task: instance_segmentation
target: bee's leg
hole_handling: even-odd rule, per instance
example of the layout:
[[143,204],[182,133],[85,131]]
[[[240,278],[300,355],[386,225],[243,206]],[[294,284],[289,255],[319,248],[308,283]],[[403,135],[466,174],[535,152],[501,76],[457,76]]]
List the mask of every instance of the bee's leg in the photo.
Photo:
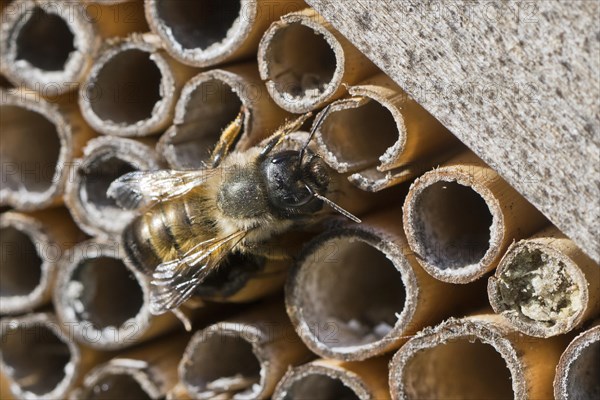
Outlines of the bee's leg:
[[267,143],[259,155],[259,159],[264,159],[276,145],[280,143],[283,138],[290,133],[297,131],[313,114],[309,112],[302,115],[296,119],[291,121],[288,121],[275,131],[271,138]]
[[242,105],[240,112],[236,117],[223,131],[210,157],[210,163],[213,168],[217,167],[226,156],[230,152],[240,135],[242,130],[244,117],[247,109]]

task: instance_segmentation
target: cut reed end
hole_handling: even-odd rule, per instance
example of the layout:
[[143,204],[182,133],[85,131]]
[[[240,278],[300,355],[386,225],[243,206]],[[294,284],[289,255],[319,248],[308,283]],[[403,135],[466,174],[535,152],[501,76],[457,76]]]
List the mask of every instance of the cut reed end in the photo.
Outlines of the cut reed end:
[[388,351],[400,345],[402,334],[409,326],[415,312],[419,289],[412,269],[397,246],[365,226],[333,230],[317,237],[304,249],[299,262],[293,267],[286,286],[286,301],[288,313],[297,332],[310,349],[323,357],[347,360],[362,360]]
[[152,134],[166,128],[172,117],[172,110],[175,104],[176,90],[175,78],[171,66],[157,45],[148,36],[133,35],[126,39],[116,41],[101,52],[79,93],[79,103],[84,117],[93,128],[102,133],[118,136],[143,136]]
[[145,6],[146,16],[152,31],[161,38],[166,48],[173,57],[186,64],[199,67],[210,66],[246,55],[242,48],[247,44],[248,37],[257,19],[258,1],[254,0],[243,1],[239,0],[210,0],[198,1],[176,0],[145,0]]
[[572,341],[562,355],[556,370],[556,375],[554,381],[554,395],[556,399],[561,400],[584,399],[592,399],[600,397],[600,385],[597,378],[600,374],[600,324],[583,332]]
[[79,348],[62,332],[56,319],[51,314],[30,314],[16,318],[7,318],[0,320],[0,361],[3,371],[9,379],[11,392],[16,398],[37,399],[51,399],[65,398],[68,392],[78,379],[79,367],[81,360]]
[[260,43],[258,53],[259,70],[261,77],[266,83],[267,89],[276,103],[285,110],[295,113],[304,113],[322,106],[339,92],[345,70],[345,58],[344,49],[334,34],[319,22],[320,17],[313,13],[290,13],[282,17],[280,21],[274,22],[264,35]]
[[427,328],[408,341],[395,355],[390,365],[389,382],[393,399],[414,398],[455,398],[490,399],[523,398],[527,395],[523,366],[518,358],[517,351],[508,340],[503,338],[503,332],[493,324],[487,322],[464,319],[452,319],[432,328]]
[[37,1],[25,0],[12,3],[3,11],[0,40],[0,61],[3,67],[3,72],[15,86],[21,85],[48,95],[58,95],[75,89],[78,83],[82,81],[100,44],[95,35],[93,24],[89,23],[83,7],[74,3],[57,4],[51,1]]
[[69,172],[68,164],[73,158],[73,127],[56,106],[45,101],[32,93],[20,95],[0,90],[0,151],[2,162],[1,174],[2,184],[0,188],[0,204],[6,204],[20,210],[32,210],[44,208],[55,204],[60,201]]
[[148,284],[144,276],[124,263],[119,256],[120,249],[117,244],[104,243],[90,240],[79,244],[66,255],[64,263],[59,270],[53,299],[58,316],[62,323],[73,327],[73,333],[78,340],[92,347],[105,350],[127,347],[139,341],[149,328],[151,316],[149,309]]
[[135,210],[125,210],[117,205],[113,199],[107,196],[107,191],[111,183],[121,176],[129,172],[155,170],[160,168],[161,164],[153,148],[131,139],[112,137],[99,137],[88,142],[84,150],[84,157],[77,161],[75,170],[67,186],[65,200],[70,209],[75,220],[83,231],[93,236],[113,236],[121,232],[126,225],[137,215]]
[[584,274],[574,261],[553,247],[551,242],[547,244],[529,240],[523,240],[511,246],[498,266],[495,276],[490,278],[488,282],[489,300],[495,312],[500,313],[522,332],[531,336],[548,337],[565,333],[573,329],[581,322],[589,301],[588,283]]
[[504,236],[504,217],[497,200],[493,193],[485,186],[480,184],[468,174],[442,167],[424,174],[414,182],[405,201],[403,210],[404,226],[409,245],[426,271],[437,279],[452,283],[468,283],[481,277],[492,268],[501,255]]

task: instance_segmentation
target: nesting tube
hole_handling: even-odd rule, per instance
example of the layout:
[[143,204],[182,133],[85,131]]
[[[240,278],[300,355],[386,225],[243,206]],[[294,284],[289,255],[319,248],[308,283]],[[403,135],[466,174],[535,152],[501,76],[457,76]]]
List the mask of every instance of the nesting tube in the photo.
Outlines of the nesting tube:
[[96,367],[86,375],[81,386],[71,394],[70,400],[130,399],[163,399],[175,386],[177,382],[177,366],[190,335],[179,335],[157,340],[143,346],[124,352],[107,362]]
[[279,383],[273,396],[274,400],[295,399],[316,399],[329,400],[348,399],[383,400],[391,398],[387,380],[388,371],[387,364],[390,359],[381,357],[359,362],[347,362],[321,359],[290,369]]
[[594,399],[600,397],[600,385],[597,378],[600,374],[600,325],[597,321],[595,325],[580,334],[569,344],[567,348],[561,356],[556,371],[556,375],[554,381],[554,393],[555,399],[561,400],[578,399]]
[[273,23],[262,38],[258,51],[258,57],[260,76],[265,81],[269,93],[280,107],[294,113],[304,113],[321,107],[326,103],[342,96],[346,90],[342,84],[353,85],[377,73],[377,68],[357,49],[315,11],[311,9],[286,14],[278,21]]
[[121,258],[121,251],[117,243],[90,240],[79,244],[69,251],[62,260],[57,278],[53,299],[57,315],[62,324],[72,327],[72,333],[75,339],[91,347],[103,350],[124,348],[155,336],[180,325],[176,318],[169,313],[158,316],[151,315],[149,308],[149,280],[141,273],[125,264]]
[[600,314],[600,267],[583,253],[573,242],[562,234],[558,229],[551,227],[540,232],[533,237],[512,244],[500,262],[494,276],[488,280],[488,293],[490,302],[495,312],[502,314],[520,331],[531,336],[546,337],[567,333]]
[[285,373],[289,366],[304,363],[312,358],[310,353],[294,333],[283,308],[279,304],[274,303],[253,310],[236,318],[217,323],[197,332],[190,341],[179,366],[179,379],[185,389],[195,399],[213,399],[220,395],[225,398],[242,399],[265,399],[271,396],[277,383]]
[[0,89],[0,157],[2,161],[0,168],[0,205],[9,205],[20,210],[34,210],[56,205],[61,203],[64,190],[74,158],[80,155],[85,142],[95,135],[83,120],[77,109],[71,104],[53,104],[41,98],[39,94],[25,90],[8,90]]
[[379,74],[355,86],[348,87],[348,92],[352,97],[338,100],[316,117],[314,121],[323,120],[316,132],[315,139],[319,147],[319,152],[327,163],[338,172],[343,173],[352,172],[348,179],[363,190],[378,191],[390,186],[404,182],[424,172],[443,160],[445,156],[458,147],[458,140],[438,121],[417,103],[386,75]]
[[159,36],[168,52],[180,62],[197,67],[204,67],[249,58],[256,54],[258,44],[264,32],[272,22],[284,14],[301,9],[307,5],[301,0],[282,0],[275,2],[267,0],[211,0],[197,1],[175,0],[145,0],[146,17],[153,32]]
[[292,269],[286,285],[286,299],[287,311],[298,334],[312,351],[323,357],[350,361],[363,360],[396,349],[411,335],[423,327],[439,321],[466,303],[477,304],[480,296],[470,288],[452,285],[435,280],[420,267],[407,245],[403,235],[400,212],[394,211],[368,217],[359,225],[349,225],[331,229],[313,239],[302,252],[297,263]]
[[199,168],[207,161],[223,129],[236,118],[242,106],[244,106],[243,127],[236,149],[245,149],[273,133],[289,115],[278,107],[268,95],[265,87],[258,74],[256,63],[246,63],[220,69],[215,69],[198,74],[188,81],[183,88],[176,106],[173,124],[161,138],[158,148],[172,168]]
[[112,237],[120,233],[123,229],[136,215],[136,210],[125,210],[118,206],[113,199],[107,196],[107,189],[113,181],[126,173],[134,171],[144,171],[160,169],[162,164],[157,155],[151,142],[144,142],[133,139],[105,136],[92,139],[85,147],[83,157],[76,161],[72,178],[68,183],[65,197],[65,201],[78,225],[87,233],[93,236]]
[[547,224],[544,217],[499,175],[470,152],[464,152],[454,157],[443,165],[424,174],[412,184],[403,206],[404,227],[409,245],[426,271],[436,278],[450,283],[466,283],[476,280],[495,267],[511,242],[530,236]]
[[143,136],[153,134],[165,129],[171,121],[176,99],[182,86],[194,74],[191,69],[176,62],[162,50],[157,38],[150,34],[134,34],[124,39],[112,41],[99,55],[79,92],[79,103],[84,117],[94,129],[102,133],[118,136]]
[[77,345],[62,328],[53,314],[45,313],[38,313],[12,318],[5,318],[0,321],[0,364],[9,384],[10,391],[15,398],[37,400],[66,398],[67,394],[94,364],[108,357]]
[[79,240],[81,233],[77,228],[65,208],[58,208],[31,214],[18,213],[13,211],[0,215],[0,314],[15,314],[28,312],[46,304],[50,301],[52,288],[58,263],[61,256]]
[[16,86],[23,86],[47,95],[58,95],[75,89],[84,78],[100,45],[93,25],[89,21],[82,7],[72,2],[62,1],[24,0],[12,2],[3,12],[0,28],[0,61],[3,73]]
[[427,328],[408,341],[394,356],[390,366],[389,383],[393,399],[415,398],[522,399],[545,399],[552,398],[552,383],[555,367],[566,344],[566,337],[557,337],[546,339],[528,337],[515,330],[501,316],[494,314],[481,314],[459,319],[451,319],[431,328]]

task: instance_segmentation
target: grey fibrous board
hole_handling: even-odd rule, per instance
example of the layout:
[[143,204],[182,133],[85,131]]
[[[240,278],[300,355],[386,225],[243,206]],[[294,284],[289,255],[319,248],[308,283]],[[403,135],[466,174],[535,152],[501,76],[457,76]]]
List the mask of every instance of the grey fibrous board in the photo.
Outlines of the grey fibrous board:
[[600,258],[599,240],[600,212],[600,1],[526,1],[520,2],[462,1],[348,0],[307,0],[318,12],[468,146],[500,174],[597,262]]

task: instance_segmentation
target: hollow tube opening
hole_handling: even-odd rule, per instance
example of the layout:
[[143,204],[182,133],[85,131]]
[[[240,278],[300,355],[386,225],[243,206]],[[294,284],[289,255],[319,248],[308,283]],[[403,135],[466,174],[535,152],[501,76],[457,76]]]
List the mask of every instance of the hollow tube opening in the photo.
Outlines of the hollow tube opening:
[[1,250],[0,271],[0,298],[16,296],[23,296],[32,292],[40,283],[42,275],[41,267],[43,262],[39,255],[35,244],[29,235],[13,227],[9,226],[0,229],[0,246]]
[[318,341],[335,350],[350,346],[359,346],[379,341],[394,327],[397,320],[396,313],[401,313],[405,304],[406,294],[401,275],[384,253],[364,241],[349,237],[329,239],[307,262],[311,265],[303,265],[304,284],[299,292],[302,317],[305,321],[317,321],[318,329],[310,329]]
[[287,390],[287,394],[286,399],[294,399],[298,400],[303,399],[336,400],[358,400],[359,398],[355,392],[340,380],[326,375],[318,374],[309,374],[293,382]]
[[441,270],[457,270],[478,264],[489,249],[493,218],[489,208],[484,199],[472,188],[453,181],[439,181],[425,188],[418,196],[414,204],[414,219],[412,223],[415,234],[415,240],[423,246],[423,254],[419,254],[427,263]]
[[589,399],[600,398],[600,381],[597,376],[600,376],[600,341],[595,341],[582,349],[580,354],[571,364],[566,381],[567,383],[566,391],[569,399],[582,399],[587,398]]
[[126,321],[135,317],[140,311],[144,302],[144,297],[142,289],[132,273],[120,260],[110,257],[103,256],[96,258],[90,258],[82,260],[73,271],[71,278],[66,288],[68,301],[80,321],[89,321],[97,330],[102,330],[108,327],[121,327]]
[[22,107],[9,105],[0,105],[0,112],[0,157],[5,166],[2,170],[2,185],[14,191],[24,190],[30,192],[42,193],[49,189],[54,184],[53,179],[58,166],[61,147],[61,141],[56,126],[42,114]]
[[105,63],[97,74],[96,78],[87,89],[87,99],[93,111],[100,119],[110,121],[114,123],[134,124],[152,117],[154,107],[161,99],[161,85],[162,75],[161,70],[148,52],[137,49],[126,49],[116,54]]
[[274,82],[277,91],[287,97],[296,98],[317,98],[322,95],[334,77],[337,65],[337,59],[333,49],[324,37],[310,28],[299,23],[292,23],[279,29],[274,35],[267,51],[267,59],[269,75],[268,79]]
[[55,14],[47,13],[40,7],[35,7],[32,11],[28,12],[28,19],[23,25],[16,38],[16,60],[25,60],[35,67],[47,71],[59,71],[63,69],[71,53],[75,51],[74,40],[74,35],[66,21],[60,16]]
[[407,398],[428,398],[488,400],[514,398],[511,375],[504,359],[492,346],[470,338],[458,338],[439,345],[419,351],[404,365],[403,384]]
[[67,376],[66,368],[71,360],[71,351],[69,347],[52,329],[39,324],[29,325],[21,324],[14,330],[17,332],[6,332],[1,343],[3,363],[12,370],[12,377],[22,390],[31,392],[39,396],[52,392]]

